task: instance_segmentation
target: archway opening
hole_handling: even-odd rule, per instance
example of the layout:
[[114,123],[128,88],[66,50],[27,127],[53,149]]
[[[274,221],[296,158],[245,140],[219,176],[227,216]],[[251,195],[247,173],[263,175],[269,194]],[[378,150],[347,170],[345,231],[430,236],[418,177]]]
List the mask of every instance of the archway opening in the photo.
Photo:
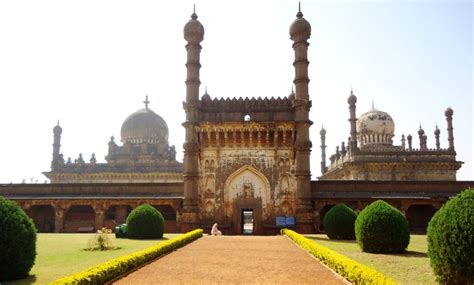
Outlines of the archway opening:
[[95,228],[95,212],[91,206],[83,205],[73,205],[68,211],[65,217],[64,226],[64,232],[94,232]]
[[320,223],[319,228],[321,232],[324,232],[324,226],[323,224],[324,218],[327,212],[334,206],[336,205],[332,204],[328,204],[330,205],[325,205],[321,211],[320,212]]
[[43,233],[47,233],[54,232],[55,218],[55,213],[54,208],[50,205],[35,205],[30,208],[27,212],[31,219],[33,220],[38,232]]
[[411,205],[406,212],[406,217],[409,222],[410,232],[415,233],[425,234],[427,229],[428,224],[431,219],[437,210],[431,205]]
[[168,205],[151,205],[154,207],[161,213],[165,221],[165,231],[166,233],[170,233],[179,232],[179,230],[177,226],[176,216],[176,212],[172,206]]

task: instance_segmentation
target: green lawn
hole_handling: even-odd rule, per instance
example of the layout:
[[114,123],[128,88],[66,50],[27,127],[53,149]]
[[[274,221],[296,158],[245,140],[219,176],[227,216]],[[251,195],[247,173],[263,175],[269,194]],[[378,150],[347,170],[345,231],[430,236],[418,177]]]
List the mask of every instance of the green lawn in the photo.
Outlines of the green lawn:
[[411,235],[409,247],[405,254],[379,254],[363,253],[355,241],[338,241],[328,240],[327,235],[305,235],[309,238],[320,244],[336,251],[365,265],[369,266],[393,278],[402,284],[436,284],[434,275],[430,266],[430,261],[427,255],[427,244],[426,235]]
[[2,284],[46,284],[61,277],[72,274],[114,258],[132,253],[137,251],[154,245],[165,240],[180,235],[178,234],[166,234],[163,240],[141,240],[115,239],[115,235],[110,235],[113,242],[113,246],[120,247],[116,250],[104,251],[86,251],[88,242],[94,234],[38,234],[37,245],[37,257],[29,278],[13,282],[7,282]]

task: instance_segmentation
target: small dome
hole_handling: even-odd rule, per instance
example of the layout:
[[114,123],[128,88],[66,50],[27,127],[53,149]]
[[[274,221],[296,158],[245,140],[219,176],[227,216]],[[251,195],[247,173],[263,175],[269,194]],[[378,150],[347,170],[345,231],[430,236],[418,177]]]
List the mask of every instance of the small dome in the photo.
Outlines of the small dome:
[[352,87],[351,89],[351,93],[347,100],[348,104],[352,105],[356,103],[357,102],[357,98],[353,93]]
[[436,127],[434,133],[435,135],[439,135],[440,134],[440,130],[436,124]]
[[168,142],[168,127],[165,120],[147,107],[135,112],[127,117],[122,125],[121,132],[121,141],[124,143],[130,143],[134,144],[145,143],[155,144],[159,143]]
[[326,130],[322,127],[320,131],[320,135],[323,136],[327,135],[326,134]]
[[290,38],[295,42],[300,42],[305,41],[309,39],[311,34],[311,26],[309,22],[305,19],[303,18],[303,14],[300,9],[296,16],[298,18],[294,20],[290,27],[289,34],[290,32]]
[[392,117],[387,113],[373,108],[369,111],[361,115],[358,119],[356,125],[358,139],[361,145],[368,144],[392,144],[392,139],[394,135],[395,127]]
[[202,24],[197,20],[198,16],[194,11],[191,16],[191,20],[190,20],[185,24],[184,29],[184,37],[187,42],[191,44],[198,44],[203,40],[204,34],[204,28]]
[[453,116],[453,111],[451,107],[448,107],[445,111],[445,115],[446,117],[450,117]]

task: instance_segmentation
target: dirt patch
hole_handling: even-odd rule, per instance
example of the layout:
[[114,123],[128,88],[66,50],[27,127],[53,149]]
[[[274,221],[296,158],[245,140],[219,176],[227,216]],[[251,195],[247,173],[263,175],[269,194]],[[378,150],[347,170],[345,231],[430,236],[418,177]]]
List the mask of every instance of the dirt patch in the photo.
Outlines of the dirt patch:
[[327,268],[291,241],[282,236],[206,236],[174,252],[147,265],[112,284],[331,284],[349,284],[344,279]]

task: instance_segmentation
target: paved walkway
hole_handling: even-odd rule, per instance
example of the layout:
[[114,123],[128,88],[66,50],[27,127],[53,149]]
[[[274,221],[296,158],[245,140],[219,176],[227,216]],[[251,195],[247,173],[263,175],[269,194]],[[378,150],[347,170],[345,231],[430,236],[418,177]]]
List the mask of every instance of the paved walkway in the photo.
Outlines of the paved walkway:
[[262,284],[349,284],[345,280],[324,266],[284,236],[206,236],[147,265],[119,280],[113,284]]

